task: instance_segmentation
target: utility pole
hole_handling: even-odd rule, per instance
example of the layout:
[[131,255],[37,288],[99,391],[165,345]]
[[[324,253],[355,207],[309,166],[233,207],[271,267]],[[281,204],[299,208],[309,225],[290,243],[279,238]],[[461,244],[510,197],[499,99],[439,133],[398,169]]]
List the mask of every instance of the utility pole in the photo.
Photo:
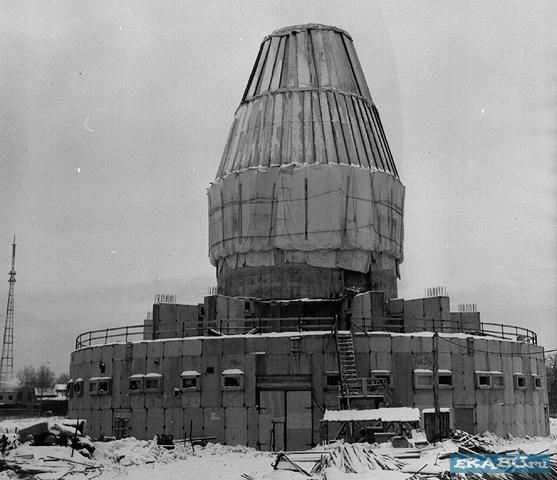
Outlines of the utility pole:
[[13,335],[14,313],[14,288],[16,280],[15,261],[16,250],[15,235],[14,236],[12,246],[12,256],[11,269],[9,273],[9,289],[5,325],[3,338],[2,353],[0,360],[0,386],[4,386],[12,379],[14,374],[13,369]]
[[434,437],[433,441],[437,443],[440,439],[440,417],[439,394],[439,353],[438,349],[439,345],[439,337],[438,332],[434,332],[433,339],[433,389],[434,411]]

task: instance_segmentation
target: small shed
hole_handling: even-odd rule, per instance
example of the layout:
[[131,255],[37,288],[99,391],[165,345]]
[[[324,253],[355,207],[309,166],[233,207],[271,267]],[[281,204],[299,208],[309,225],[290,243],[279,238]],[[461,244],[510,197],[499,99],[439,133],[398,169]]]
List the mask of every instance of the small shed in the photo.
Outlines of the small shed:
[[408,407],[385,407],[376,409],[356,410],[326,410],[321,421],[321,439],[323,443],[343,439],[348,442],[365,442],[372,443],[386,441],[393,436],[403,434],[419,427],[420,423],[420,409]]

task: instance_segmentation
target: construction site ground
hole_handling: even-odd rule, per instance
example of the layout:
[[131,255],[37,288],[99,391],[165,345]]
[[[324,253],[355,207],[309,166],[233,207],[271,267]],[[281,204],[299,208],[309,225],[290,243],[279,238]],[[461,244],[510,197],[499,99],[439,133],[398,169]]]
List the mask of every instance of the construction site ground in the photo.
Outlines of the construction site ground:
[[[193,447],[188,443],[177,444],[173,450],[167,450],[155,442],[128,438],[109,442],[94,442],[95,450],[91,458],[87,458],[69,447],[57,446],[34,446],[24,443],[7,452],[1,465],[20,465],[22,470],[17,474],[9,468],[0,472],[0,479],[17,478],[37,478],[43,480],[96,478],[101,480],[125,477],[138,480],[161,478],[168,480],[211,480],[215,479],[232,480],[301,480],[311,478],[318,480],[393,480],[431,478],[441,478],[441,472],[449,470],[449,460],[439,458],[442,454],[456,451],[459,445],[449,439],[421,452],[419,458],[395,459],[396,453],[389,444],[373,445],[361,444],[338,450],[332,459],[322,465],[321,471],[308,476],[298,471],[272,468],[277,458],[277,453],[263,452],[243,446],[229,446],[214,444]],[[551,419],[551,436],[528,438],[500,438],[488,433],[478,438],[482,443],[497,452],[519,449],[528,453],[557,453],[557,419]],[[8,419],[0,421],[0,432],[13,438],[15,431],[38,422],[46,421],[50,424],[63,424],[63,419],[49,417],[26,419]],[[287,454],[303,469],[311,470],[312,462],[297,461],[301,457]],[[316,457],[320,457],[320,452],[335,447],[315,447]],[[288,461],[283,461],[280,465],[288,467]],[[421,469],[419,476],[413,473]],[[387,471],[381,468],[394,468]]]

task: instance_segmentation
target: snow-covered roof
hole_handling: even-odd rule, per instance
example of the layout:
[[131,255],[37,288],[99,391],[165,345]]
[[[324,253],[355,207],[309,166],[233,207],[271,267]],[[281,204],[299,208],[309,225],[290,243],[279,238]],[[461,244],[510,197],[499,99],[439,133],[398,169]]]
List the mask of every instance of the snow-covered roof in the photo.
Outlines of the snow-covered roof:
[[92,377],[88,380],[91,381],[106,381],[111,380],[111,377]]
[[224,375],[243,375],[244,373],[242,370],[238,369],[226,369],[222,371],[223,376]]
[[142,374],[134,374],[129,377],[131,379],[139,379],[144,377],[146,375]]
[[402,407],[396,407],[386,408],[369,409],[365,410],[326,410],[322,421],[336,422],[355,421],[370,421],[377,420],[385,422],[403,421],[406,422],[418,422],[420,419],[420,412],[418,408]]
[[428,369],[415,369],[414,368],[413,373],[423,373],[432,374],[433,372],[432,370]]
[[162,377],[162,375],[158,373],[154,373],[155,372],[151,373],[147,373],[145,376],[146,378],[148,377],[153,378],[153,377],[157,378]]
[[503,373],[499,371],[489,371],[477,370],[476,369],[475,374],[486,375],[502,375]]
[[391,370],[379,369],[374,369],[376,370],[371,370],[370,374],[379,375],[383,374],[386,375],[392,374],[392,372]]
[[190,377],[199,376],[201,375],[200,372],[199,372],[195,370],[185,370],[179,375],[182,377]]
[[[427,413],[435,413],[435,409],[433,408],[424,408],[426,409],[422,409],[422,414]],[[450,408],[443,407],[438,410],[442,413],[448,413],[450,412]]]

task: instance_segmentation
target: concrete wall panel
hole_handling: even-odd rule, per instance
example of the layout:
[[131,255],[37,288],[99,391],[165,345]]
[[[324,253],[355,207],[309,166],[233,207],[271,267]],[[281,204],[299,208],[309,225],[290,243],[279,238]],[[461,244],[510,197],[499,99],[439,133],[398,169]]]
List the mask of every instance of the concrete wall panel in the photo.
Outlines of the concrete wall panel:
[[247,424],[247,410],[244,408],[227,407],[225,410],[225,423],[226,427],[225,432],[225,443],[229,445],[246,445],[248,439]]
[[148,408],[146,415],[146,438],[152,439],[155,435],[163,433],[164,428],[164,420],[165,416],[162,408]]
[[369,346],[371,352],[383,352],[390,353],[392,348],[392,339],[391,335],[385,334],[373,334],[369,336],[370,344],[370,348]]
[[201,407],[219,407],[221,404],[221,378],[220,374],[208,374],[203,376],[202,380],[201,403]]
[[248,407],[247,410],[247,441],[246,446],[253,448],[258,448],[259,444],[259,416],[258,409],[254,407]]
[[248,353],[260,352],[264,352],[268,353],[268,337],[254,335],[246,337],[245,342],[245,351]]
[[206,436],[216,436],[216,441],[221,443],[224,442],[224,425],[225,421],[224,414],[223,410],[219,408],[203,408],[204,434]]
[[183,411],[183,429],[189,439],[190,436],[197,437],[207,436],[211,435],[204,430],[204,409],[200,408],[184,408]]

